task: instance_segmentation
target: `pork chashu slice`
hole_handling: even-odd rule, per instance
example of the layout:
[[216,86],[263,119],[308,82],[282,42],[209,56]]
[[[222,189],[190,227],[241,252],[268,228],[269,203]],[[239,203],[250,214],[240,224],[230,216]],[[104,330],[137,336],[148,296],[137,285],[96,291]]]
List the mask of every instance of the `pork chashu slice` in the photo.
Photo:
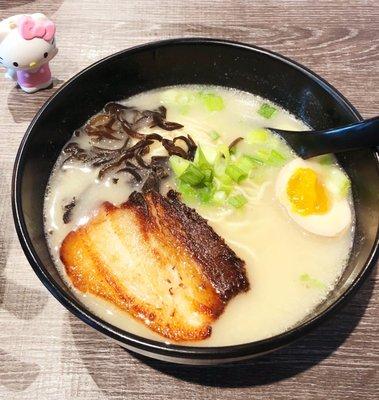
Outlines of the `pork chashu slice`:
[[171,190],[165,197],[154,191],[143,194],[134,192],[120,208],[104,202],[97,215],[90,222],[67,235],[62,244],[60,254],[68,275],[76,288],[83,292],[94,294],[111,302],[145,324],[152,330],[174,341],[185,341],[206,339],[211,333],[211,324],[223,311],[227,302],[240,292],[248,290],[249,284],[246,276],[244,264],[198,213],[181,202],[177,194]]

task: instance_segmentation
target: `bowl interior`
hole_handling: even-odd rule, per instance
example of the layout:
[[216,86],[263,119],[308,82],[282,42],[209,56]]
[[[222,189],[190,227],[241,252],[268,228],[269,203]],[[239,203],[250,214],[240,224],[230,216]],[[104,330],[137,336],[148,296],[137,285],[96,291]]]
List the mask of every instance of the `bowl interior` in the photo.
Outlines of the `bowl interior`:
[[[215,41],[186,40],[166,42],[144,46],[114,55],[98,63],[81,73],[62,88],[44,107],[33,121],[22,144],[16,164],[14,180],[14,203],[20,237],[29,259],[39,276],[54,294],[59,290],[66,299],[75,302],[72,295],[58,274],[51,260],[43,231],[43,198],[50,172],[60,151],[75,129],[79,127],[92,115],[98,112],[106,102],[125,98],[145,90],[176,84],[210,84],[231,87],[254,93],[274,101],[300,118],[316,130],[349,123],[358,119],[359,115],[342,97],[325,83],[297,65],[262,50]],[[357,223],[353,251],[348,265],[340,281],[324,303],[319,306],[306,320],[312,320],[342,298],[355,279],[367,266],[367,261],[372,257],[377,235],[379,215],[379,180],[376,156],[373,151],[365,150],[340,154],[338,158],[352,180]],[[116,336],[120,341],[131,336],[115,329]]]

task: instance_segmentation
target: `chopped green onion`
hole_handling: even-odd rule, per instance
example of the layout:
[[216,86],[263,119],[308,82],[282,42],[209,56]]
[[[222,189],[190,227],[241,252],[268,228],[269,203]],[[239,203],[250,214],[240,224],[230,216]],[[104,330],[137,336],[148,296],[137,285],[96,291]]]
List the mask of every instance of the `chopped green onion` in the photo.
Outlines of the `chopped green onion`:
[[276,112],[277,110],[276,108],[267,103],[263,103],[258,110],[258,114],[263,117],[267,119],[271,118]]
[[343,197],[347,197],[351,187],[351,181],[350,183],[349,179],[345,179],[347,180],[340,186],[340,196]]
[[288,146],[284,141],[284,139],[282,139],[279,137],[273,134],[271,134],[268,141],[267,142],[267,146],[272,149],[278,149],[280,148],[283,152],[283,150],[288,148]]
[[179,91],[179,93],[177,94],[175,99],[177,104],[182,105],[192,105],[195,101],[196,97],[194,93],[191,91]]
[[180,105],[178,111],[179,109],[179,113],[183,115],[187,115],[188,114],[190,110],[190,106],[188,105]]
[[239,208],[246,204],[247,202],[247,201],[246,197],[240,194],[237,195],[229,197],[227,201],[229,205],[230,205],[235,208]]
[[161,95],[161,103],[172,106],[177,106],[180,113],[184,115],[188,113],[190,109],[190,106],[194,104],[196,100],[196,96],[194,92],[190,90],[178,89],[180,90],[173,89],[169,89],[164,91]]
[[268,169],[266,168],[256,168],[252,173],[250,179],[256,184],[260,185],[267,181],[268,177]]
[[236,163],[236,166],[248,174],[256,165],[255,161],[250,157],[246,155],[244,155],[238,159]]
[[178,90],[174,89],[167,89],[161,93],[161,102],[167,105],[171,105],[176,103],[176,98],[178,95]]
[[223,187],[232,188],[234,182],[229,176],[225,174],[225,169],[222,174],[218,175],[216,179],[216,183],[218,183],[218,186],[220,190],[225,190],[220,187]]
[[258,128],[253,130],[247,134],[246,139],[249,144],[261,144],[266,143],[269,137],[269,133],[266,129],[262,128]]
[[309,274],[305,273],[301,275],[300,275],[299,279],[306,287],[310,288],[325,289],[326,287],[326,285],[322,282],[310,276]]
[[216,191],[213,196],[213,201],[218,204],[224,204],[226,200],[227,196],[227,193],[224,191],[219,190],[221,191]]
[[201,169],[200,169],[192,163],[190,163],[187,168],[179,177],[179,179],[183,182],[187,183],[192,186],[195,186],[199,184],[203,181],[205,176]]
[[277,150],[273,149],[272,150],[264,149],[260,149],[252,156],[248,156],[252,159],[257,163],[275,166],[280,166],[284,164],[288,159],[288,157],[282,153]]
[[[217,191],[221,191],[227,193],[225,194],[230,194],[232,191],[234,186],[234,182],[229,176],[225,175],[222,177],[218,178],[215,178],[214,181],[216,188],[217,186]],[[221,178],[223,179],[221,180],[220,178]]]
[[261,166],[265,164],[265,161],[258,157],[251,155],[245,155],[245,157],[249,158],[249,160],[257,166]]
[[175,155],[174,155],[169,158],[170,165],[174,173],[177,177],[180,177],[188,167],[190,165],[190,161],[187,160]]
[[230,156],[230,153],[229,148],[226,144],[222,144],[217,147],[218,150],[221,154],[227,160],[229,160]]
[[213,169],[215,176],[219,178],[225,176],[225,169],[227,164],[226,162],[223,158],[219,158],[215,163],[213,166]]
[[208,133],[209,137],[214,141],[216,141],[219,137],[220,139],[220,134],[216,131],[212,131]]
[[228,194],[232,193],[233,189],[233,180],[226,175],[224,176],[228,178],[229,178],[231,183],[224,183],[220,181],[216,182],[217,190],[221,192],[226,192],[224,193]]
[[244,195],[234,192],[238,184],[239,184],[251,174],[254,182],[265,180],[267,173],[271,166],[275,166],[282,165],[287,159],[288,155],[279,147],[280,151],[275,148],[271,147],[271,137],[265,131],[261,136],[257,135],[253,140],[262,140],[263,146],[258,146],[258,150],[254,154],[231,155],[229,147],[225,144],[214,145],[210,144],[198,146],[195,154],[194,161],[189,161],[177,156],[170,157],[170,161],[171,167],[177,179],[177,188],[182,195],[184,200],[190,202],[196,201],[205,204],[211,204],[221,206],[226,204],[237,209],[242,207],[247,203],[247,199]]
[[211,167],[211,166],[205,155],[202,147],[198,146],[196,151],[194,159],[194,163],[201,169],[206,169]]
[[204,181],[207,182],[212,182],[213,178],[213,173],[212,169],[205,169],[203,170],[204,176]]
[[225,172],[225,174],[229,176],[232,180],[238,183],[239,183],[246,178],[248,174],[244,171],[235,165],[231,164],[230,164],[226,167]]
[[322,165],[332,165],[334,162],[334,158],[331,154],[327,154],[325,155],[324,155],[317,157],[317,161]]
[[194,92],[193,91],[180,89],[179,90],[175,89],[168,89],[161,94],[161,101],[169,105],[191,105],[195,102],[196,98],[196,96]]
[[205,158],[209,164],[214,165],[220,155],[216,147],[212,145],[207,145],[205,144],[201,146],[201,149]]
[[287,160],[287,157],[278,151],[274,149],[272,151],[271,149],[270,157],[269,155],[268,162],[269,164],[275,166],[280,166],[284,164]]
[[190,185],[186,183],[179,180],[178,181],[178,189],[179,191],[187,201],[194,201],[196,198],[196,189],[194,188]]
[[224,102],[221,96],[217,95],[213,93],[208,93],[200,92],[199,95],[205,107],[210,111],[220,111],[224,109]]
[[203,203],[207,203],[211,201],[213,197],[214,191],[213,187],[208,187],[207,186],[197,189],[197,195],[199,200]]
[[326,184],[328,188],[331,192],[336,194],[343,198],[347,196],[351,187],[351,183],[349,179],[346,174],[336,167],[331,166],[326,180]]
[[218,188],[218,190],[223,192],[227,194],[227,195],[231,194],[231,191],[232,193],[234,187],[231,185],[221,184]]
[[271,152],[270,150],[264,149],[259,149],[254,155],[255,159],[258,160],[264,164],[268,164],[269,159]]

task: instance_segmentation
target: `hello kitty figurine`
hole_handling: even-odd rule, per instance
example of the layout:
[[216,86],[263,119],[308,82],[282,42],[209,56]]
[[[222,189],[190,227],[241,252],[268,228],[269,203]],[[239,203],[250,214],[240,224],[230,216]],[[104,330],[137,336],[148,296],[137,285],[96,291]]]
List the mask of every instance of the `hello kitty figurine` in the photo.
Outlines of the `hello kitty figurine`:
[[55,24],[43,14],[38,13],[27,15],[17,15],[7,18],[0,22],[0,65],[7,69],[5,77],[17,81],[22,90],[28,93],[32,93],[45,88],[52,84],[52,78],[49,66],[49,61],[56,55],[58,50],[55,41]]

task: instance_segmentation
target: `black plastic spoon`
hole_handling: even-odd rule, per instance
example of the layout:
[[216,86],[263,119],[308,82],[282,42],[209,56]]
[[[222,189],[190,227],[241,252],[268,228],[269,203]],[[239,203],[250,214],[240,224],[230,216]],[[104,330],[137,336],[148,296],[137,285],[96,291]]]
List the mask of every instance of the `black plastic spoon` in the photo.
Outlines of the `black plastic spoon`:
[[318,131],[290,131],[268,128],[272,132],[277,134],[282,137],[297,154],[301,158],[305,159],[329,153],[335,153],[363,148],[379,146],[379,117],[375,117],[370,119],[365,120],[345,126]]

